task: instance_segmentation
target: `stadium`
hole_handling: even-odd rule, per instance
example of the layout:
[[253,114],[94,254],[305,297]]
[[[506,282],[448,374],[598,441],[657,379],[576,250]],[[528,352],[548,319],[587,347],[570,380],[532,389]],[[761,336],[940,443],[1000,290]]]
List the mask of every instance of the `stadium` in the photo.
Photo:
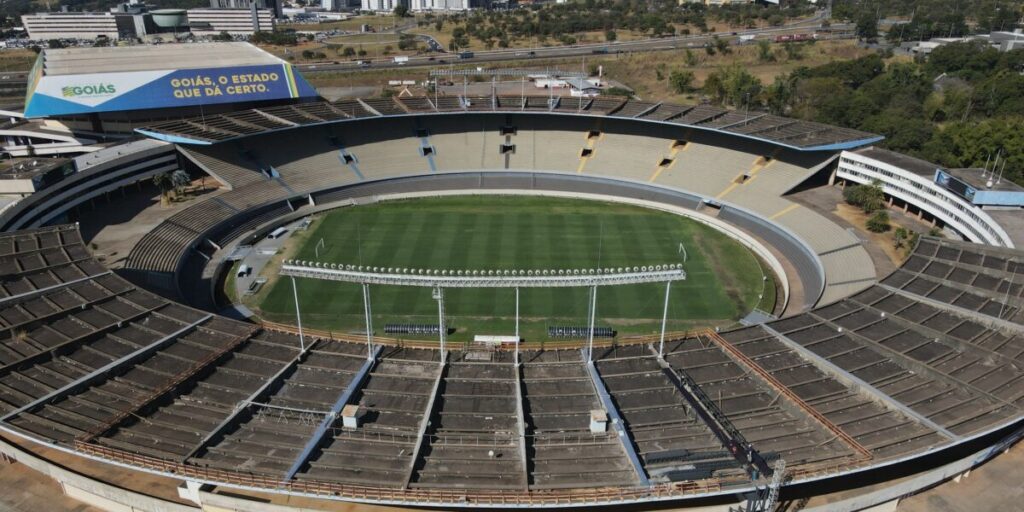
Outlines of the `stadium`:
[[[885,188],[892,205],[937,219],[949,236],[922,236],[904,264],[886,266],[868,243],[829,211],[799,198],[802,192],[857,178],[843,161],[879,156],[873,134],[769,115],[623,99],[488,96],[484,97],[404,97],[295,102],[145,123],[137,137],[78,158],[76,172],[6,207],[0,216],[1,320],[7,333],[0,345],[0,452],[59,481],[67,493],[94,503],[138,510],[250,510],[327,509],[336,501],[440,508],[707,507],[711,510],[775,510],[779,503],[801,503],[805,510],[859,510],[884,504],[969,471],[1019,440],[1024,419],[1024,336],[1019,213],[991,215],[969,206],[945,213]],[[180,167],[204,184],[189,201],[162,206],[151,177]],[[238,297],[261,272],[267,280],[261,307],[281,314],[261,319]],[[692,310],[721,302],[720,313]]]

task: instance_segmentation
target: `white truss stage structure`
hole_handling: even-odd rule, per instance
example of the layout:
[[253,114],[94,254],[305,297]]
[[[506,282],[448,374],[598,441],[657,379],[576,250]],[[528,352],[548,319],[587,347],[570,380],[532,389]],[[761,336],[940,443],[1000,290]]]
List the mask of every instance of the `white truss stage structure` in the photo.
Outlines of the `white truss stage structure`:
[[[659,265],[593,269],[503,270],[445,270],[374,267],[294,260],[285,260],[278,275],[291,277],[296,309],[296,317],[300,341],[305,346],[295,277],[361,284],[363,291],[368,357],[373,357],[373,332],[369,285],[409,286],[433,289],[433,297],[438,303],[439,339],[443,365],[447,331],[445,319],[444,288],[515,288],[515,336],[519,340],[519,288],[584,287],[590,288],[588,299],[588,314],[589,326],[586,352],[589,360],[592,350],[597,304],[597,287],[649,283],[666,283],[659,353],[663,353],[670,287],[672,282],[686,280],[686,272],[679,263]],[[518,366],[518,344],[515,361]]]
[[598,269],[540,270],[445,270],[407,269],[368,267],[286,260],[279,275],[366,284],[427,287],[459,288],[590,287],[678,281],[687,278],[681,264],[656,265],[639,267]]

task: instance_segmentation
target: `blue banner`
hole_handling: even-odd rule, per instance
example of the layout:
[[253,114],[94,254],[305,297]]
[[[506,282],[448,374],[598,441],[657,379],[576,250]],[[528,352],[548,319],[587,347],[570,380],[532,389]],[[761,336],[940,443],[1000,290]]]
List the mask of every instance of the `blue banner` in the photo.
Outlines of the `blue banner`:
[[216,68],[40,77],[27,101],[25,115],[30,118],[118,111],[183,107],[200,105],[317,97],[316,91],[288,64]]

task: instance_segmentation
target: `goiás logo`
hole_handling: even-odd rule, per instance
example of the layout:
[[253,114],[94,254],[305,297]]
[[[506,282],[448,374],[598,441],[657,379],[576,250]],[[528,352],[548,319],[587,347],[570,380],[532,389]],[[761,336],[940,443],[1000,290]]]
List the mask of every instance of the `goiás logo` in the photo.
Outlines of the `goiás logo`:
[[63,86],[62,91],[63,97],[71,98],[80,97],[99,97],[108,96],[116,94],[116,88],[114,84],[106,83],[99,83],[98,84],[76,85]]

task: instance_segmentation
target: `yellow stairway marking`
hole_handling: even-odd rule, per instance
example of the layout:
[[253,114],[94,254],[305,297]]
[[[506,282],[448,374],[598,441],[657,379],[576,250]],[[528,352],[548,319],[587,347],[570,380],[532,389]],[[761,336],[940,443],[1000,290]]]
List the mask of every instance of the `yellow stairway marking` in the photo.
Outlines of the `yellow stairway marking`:
[[794,210],[801,205],[795,203],[790,205],[776,213],[770,216],[769,219],[772,220],[776,219]]
[[[587,131],[584,135],[586,139],[586,148],[591,150],[590,156],[585,157],[580,155],[580,162],[576,171],[578,175],[582,173],[587,162],[593,155],[595,143],[604,137],[604,133],[601,130],[601,123],[599,120],[594,130]],[[596,137],[589,137],[589,132],[596,130],[600,134]]]
[[690,148],[691,144],[688,139],[689,139],[691,130],[688,130],[683,140],[681,141],[685,143],[681,145],[676,145],[676,141],[672,141],[670,144],[670,153],[669,158],[673,161],[667,166],[658,166],[655,171],[649,179],[649,182],[654,182],[660,175],[663,172],[674,167],[678,153],[687,151]]
[[[738,186],[749,183],[755,179],[758,173],[769,166],[776,161],[776,156],[779,150],[777,148],[772,154],[769,161],[763,156],[757,157],[753,163],[750,171],[738,174],[730,185],[715,198],[720,199],[733,191]],[[740,182],[744,175],[749,176],[745,182]]]

